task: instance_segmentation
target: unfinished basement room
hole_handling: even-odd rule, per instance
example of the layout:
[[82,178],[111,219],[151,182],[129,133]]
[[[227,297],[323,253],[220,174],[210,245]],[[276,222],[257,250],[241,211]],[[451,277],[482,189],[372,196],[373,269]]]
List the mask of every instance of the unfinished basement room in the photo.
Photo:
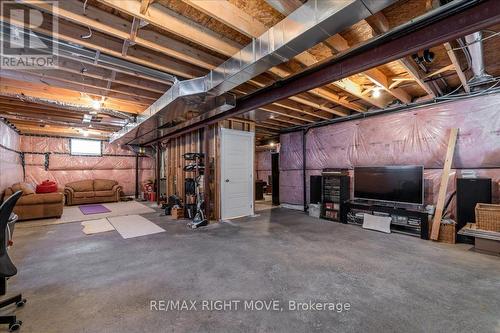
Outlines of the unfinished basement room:
[[0,333],[16,331],[35,333],[282,332],[401,332],[500,333],[500,0],[0,0]]

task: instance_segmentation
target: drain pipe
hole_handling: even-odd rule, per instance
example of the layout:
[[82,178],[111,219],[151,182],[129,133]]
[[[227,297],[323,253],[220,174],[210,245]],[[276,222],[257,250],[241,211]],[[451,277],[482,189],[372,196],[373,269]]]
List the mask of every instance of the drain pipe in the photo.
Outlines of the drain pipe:
[[471,64],[473,75],[473,77],[469,80],[468,84],[472,87],[481,85],[492,80],[492,76],[486,73],[484,63],[483,47],[482,36],[482,32],[479,31],[469,35],[466,35],[465,38],[467,45],[471,58]]

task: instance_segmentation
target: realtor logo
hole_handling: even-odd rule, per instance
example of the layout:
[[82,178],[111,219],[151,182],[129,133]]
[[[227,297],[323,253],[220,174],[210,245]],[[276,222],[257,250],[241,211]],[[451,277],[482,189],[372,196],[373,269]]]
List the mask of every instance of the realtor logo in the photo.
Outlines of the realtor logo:
[[0,12],[0,68],[7,69],[25,69],[48,68],[56,68],[58,63],[58,44],[54,37],[58,32],[58,23],[55,15],[51,15],[47,13],[57,13],[57,9],[58,1],[31,1],[31,3],[40,3],[48,9],[46,13],[36,9],[20,4],[16,1],[1,1]]

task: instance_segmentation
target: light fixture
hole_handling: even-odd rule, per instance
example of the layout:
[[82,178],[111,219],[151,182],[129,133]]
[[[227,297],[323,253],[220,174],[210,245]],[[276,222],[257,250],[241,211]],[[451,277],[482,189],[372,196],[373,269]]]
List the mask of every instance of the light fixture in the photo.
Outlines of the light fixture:
[[269,118],[272,119],[276,118],[275,117],[272,113]]
[[82,122],[85,123],[90,123],[92,118],[92,115],[88,114],[84,114],[83,117]]
[[380,87],[375,87],[372,92],[372,97],[377,98],[379,98],[381,96]]
[[101,108],[101,102],[96,100],[92,100],[91,104],[93,109],[98,110],[102,109]]
[[270,147],[275,147],[275,143],[274,142],[270,142]]

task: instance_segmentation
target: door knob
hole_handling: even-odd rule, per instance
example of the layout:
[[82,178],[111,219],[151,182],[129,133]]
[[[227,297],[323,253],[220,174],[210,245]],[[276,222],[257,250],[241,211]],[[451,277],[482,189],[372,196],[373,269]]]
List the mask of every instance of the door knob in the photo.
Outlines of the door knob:
[[228,183],[229,181],[229,179],[227,179],[224,181]]

